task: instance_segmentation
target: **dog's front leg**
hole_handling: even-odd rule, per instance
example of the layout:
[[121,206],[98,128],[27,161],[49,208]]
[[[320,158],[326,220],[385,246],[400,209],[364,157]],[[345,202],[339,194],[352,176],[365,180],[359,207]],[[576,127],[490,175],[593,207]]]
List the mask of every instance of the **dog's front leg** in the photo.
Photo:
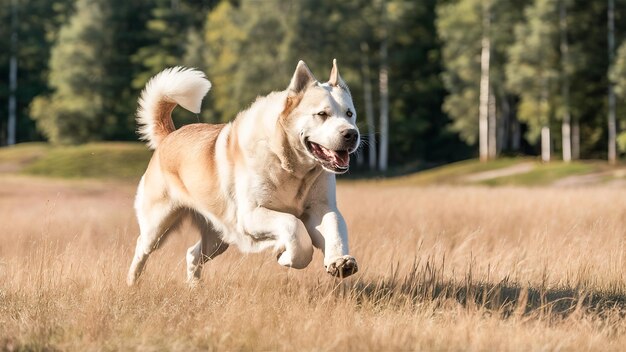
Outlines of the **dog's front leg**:
[[246,233],[256,239],[261,240],[267,240],[267,237],[276,239],[276,248],[279,252],[278,263],[284,266],[300,269],[305,268],[312,261],[313,249],[311,239],[302,221],[291,214],[274,211],[263,207],[258,207],[250,211],[244,222],[244,228]]
[[324,264],[327,271],[331,275],[344,278],[357,272],[358,268],[356,260],[349,254],[347,228],[343,217],[336,207],[332,207],[324,202],[318,202],[310,204],[304,216],[306,228],[312,239],[314,246],[321,249],[324,253]]

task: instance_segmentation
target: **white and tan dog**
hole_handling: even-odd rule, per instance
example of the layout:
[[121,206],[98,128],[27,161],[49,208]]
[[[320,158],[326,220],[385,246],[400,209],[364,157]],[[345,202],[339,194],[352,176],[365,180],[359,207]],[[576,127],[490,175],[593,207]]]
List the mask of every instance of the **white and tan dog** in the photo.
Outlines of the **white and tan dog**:
[[279,265],[301,269],[311,263],[314,246],[323,250],[325,269],[333,276],[346,277],[358,271],[355,259],[348,255],[347,227],[336,205],[335,175],[348,171],[350,153],[357,149],[360,139],[356,123],[356,113],[349,90],[339,73],[334,60],[329,82],[321,83],[316,80],[304,62],[300,61],[287,90],[258,98],[249,109],[239,113],[235,120],[227,124],[191,124],[175,130],[170,113],[178,105],[196,113],[200,111],[201,101],[212,85],[201,72],[180,67],[164,70],[149,81],[139,100],[138,119],[141,135],[155,151],[138,187],[135,204],[140,230],[135,253],[128,275],[128,285],[134,285],[141,273],[148,257],[163,237],[176,228],[183,218],[188,217],[201,232],[201,240],[187,251],[187,279],[192,284],[199,280],[202,264],[225,251],[230,244],[236,244],[242,252],[256,252],[270,247],[276,251]]

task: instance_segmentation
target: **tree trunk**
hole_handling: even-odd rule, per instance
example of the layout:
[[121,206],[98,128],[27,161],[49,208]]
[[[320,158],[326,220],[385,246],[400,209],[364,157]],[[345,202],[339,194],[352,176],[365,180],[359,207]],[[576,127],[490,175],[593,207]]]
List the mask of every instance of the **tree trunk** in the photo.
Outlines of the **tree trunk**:
[[519,121],[516,117],[515,115],[511,120],[511,151],[515,152],[519,152],[521,148],[521,127]]
[[375,125],[373,102],[373,97],[371,79],[371,75],[369,57],[369,45],[365,42],[361,42],[361,60],[363,83],[363,89],[365,108],[365,113],[367,129],[366,136],[367,134],[369,170],[376,170],[376,148]]
[[550,161],[551,153],[550,134],[550,130],[549,126],[543,126],[541,130],[541,153],[542,161],[544,162],[548,162]]
[[486,3],[483,8],[483,31],[481,43],[481,73],[479,99],[479,151],[480,159],[483,163],[489,159],[489,129],[488,124],[489,106],[489,80],[490,58],[490,3]]
[[489,159],[492,160],[496,159],[497,153],[497,129],[496,102],[496,98],[492,87],[490,87],[490,90],[488,106],[488,149]]
[[509,133],[511,125],[510,124],[510,106],[506,94],[501,92],[502,98],[499,105],[501,110],[500,119],[500,123],[497,129],[497,155],[501,154],[503,150],[507,150],[510,146],[510,138]]
[[[615,99],[614,86],[609,77],[608,90],[608,160],[610,164],[616,164],[616,132]],[[607,15],[608,19],[608,47],[609,69],[614,63],[615,38],[614,33],[614,0],[608,0],[608,7]]]
[[548,107],[549,98],[548,83],[548,79],[544,77],[542,80],[541,94],[540,101],[540,116],[543,125],[541,129],[541,156],[543,162],[549,162],[551,158],[551,151],[550,128],[550,123]]
[[563,106],[562,129],[562,145],[563,161],[568,162],[572,161],[571,138],[571,129],[570,102],[569,79],[567,70],[567,66],[569,61],[569,50],[567,38],[567,15],[564,0],[560,0],[560,43],[561,58],[562,90]]
[[379,170],[383,172],[387,171],[388,165],[388,130],[389,126],[388,115],[389,106],[388,85],[388,51],[387,44],[388,38],[387,27],[388,25],[386,17],[386,1],[382,1],[382,19],[383,17],[382,27],[383,33],[380,46],[380,60],[379,81],[380,103],[380,132],[381,136],[380,143]]
[[580,132],[579,123],[577,119],[573,119],[572,132],[572,159],[575,160],[579,160],[580,158]]
[[[517,113],[516,109],[510,108],[510,129],[511,137],[510,147],[512,151],[516,152],[520,151],[521,147],[521,128],[520,123],[517,117]],[[509,106],[513,105],[509,101]]]
[[17,65],[18,31],[18,20],[17,16],[18,6],[17,0],[11,0],[11,17],[12,19],[11,24],[12,28],[11,41],[11,54],[9,66],[9,91],[8,112],[7,135],[7,145],[14,145],[16,142],[17,108],[17,73],[18,69]]

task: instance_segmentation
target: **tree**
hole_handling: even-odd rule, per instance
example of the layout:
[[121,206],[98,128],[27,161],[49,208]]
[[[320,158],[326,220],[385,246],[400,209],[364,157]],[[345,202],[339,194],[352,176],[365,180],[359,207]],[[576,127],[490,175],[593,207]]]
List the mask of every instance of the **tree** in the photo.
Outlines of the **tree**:
[[102,91],[106,88],[103,83],[106,73],[102,55],[113,45],[112,34],[107,24],[107,11],[98,1],[78,0],[75,14],[67,25],[60,29],[58,44],[52,49],[51,62],[50,86],[55,90],[51,97],[40,96],[34,99],[31,109],[32,116],[37,122],[38,128],[54,143],[81,143],[98,137],[106,118]]
[[[611,68],[610,75],[610,79],[614,85],[614,91],[616,96],[621,102],[626,101],[626,40],[619,47],[615,56],[614,64]],[[626,132],[623,131],[616,136],[616,143],[620,152],[626,152]]]
[[[615,96],[613,82],[609,78],[608,85],[608,160],[610,164],[616,164],[616,127]],[[607,12],[608,22],[608,53],[609,67],[613,64],[615,48],[615,38],[614,9],[615,5],[613,0],[608,0],[608,8]]]
[[31,102],[30,112],[37,125],[38,129],[54,143],[80,143],[92,140],[107,139],[136,139],[134,132],[135,126],[133,112],[136,108],[138,90],[131,87],[130,82],[140,71],[140,67],[131,63],[130,58],[134,52],[146,42],[140,34],[144,27],[148,17],[146,9],[153,5],[147,2],[130,2],[125,0],[97,1],[78,0],[74,12],[67,23],[62,26],[51,50],[48,84],[52,92],[48,95],[40,95]]
[[382,33],[381,37],[379,53],[380,58],[379,79],[380,109],[380,115],[379,120],[380,126],[379,128],[381,137],[380,139],[379,162],[379,170],[383,172],[387,172],[388,164],[389,134],[389,71],[388,52],[389,30],[389,22],[387,18],[387,2],[384,0],[381,3],[381,29]]
[[363,99],[365,107],[365,113],[367,130],[368,156],[368,165],[370,170],[375,170],[376,168],[377,155],[375,131],[375,127],[373,99],[373,95],[371,81],[371,75],[369,55],[370,55],[368,42],[363,41],[361,44],[361,56],[362,60],[361,64],[363,87]]
[[[11,110],[15,112],[13,119],[15,128],[14,140],[17,142],[37,140],[42,138],[35,128],[34,122],[29,118],[28,107],[34,96],[48,91],[47,80],[48,64],[50,49],[58,28],[71,10],[72,0],[39,1],[35,0],[0,0],[0,22],[7,25],[0,27],[0,47],[8,50],[0,50],[0,145],[7,145],[8,122],[7,113]],[[11,84],[10,80],[11,76],[16,77],[13,83],[15,88],[12,94],[10,90]],[[19,46],[11,45],[12,38],[19,38]],[[11,75],[11,61],[13,61],[15,69]],[[9,109],[9,100],[14,108]],[[12,20],[13,16],[17,21]]]
[[541,136],[541,150],[542,160],[549,161],[551,157],[551,140],[550,125],[556,108],[556,104],[559,73],[559,53],[557,49],[559,34],[555,19],[558,18],[556,3],[552,0],[536,0],[534,4],[528,7],[525,12],[526,22],[518,25],[515,30],[516,42],[510,49],[510,61],[506,68],[509,79],[509,87],[519,95],[521,99],[519,110],[519,117],[529,125],[528,139],[534,141]]
[[490,94],[489,89],[490,85],[489,74],[491,47],[490,33],[491,19],[491,3],[489,1],[482,3],[482,30],[480,64],[480,82],[479,105],[479,150],[480,160],[484,162],[489,159],[489,100]]
[[17,53],[18,41],[18,4],[16,0],[11,0],[11,44],[10,49],[11,53],[10,62],[9,80],[10,90],[8,113],[7,140],[7,144],[12,145],[16,143],[17,97],[16,98],[17,90],[17,80],[18,62],[17,58],[18,52]]
[[[471,145],[477,144],[480,140],[479,126],[481,119],[476,117],[482,112],[482,155],[484,160],[491,153],[492,158],[502,150],[518,150],[520,146],[519,122],[516,117],[516,97],[507,87],[508,76],[505,71],[509,48],[514,41],[514,26],[523,21],[523,10],[528,1],[515,1],[491,0],[487,3],[481,0],[458,0],[442,3],[437,7],[437,29],[443,44],[442,50],[444,70],[442,78],[448,92],[442,108],[453,120],[451,129],[459,134],[462,140]],[[481,70],[483,74],[483,109],[479,113],[481,85]],[[489,52],[489,74],[487,79],[486,60]],[[488,42],[490,50],[486,51]]]
[[569,67],[569,46],[567,36],[567,4],[566,0],[559,0],[559,21],[560,43],[561,67],[561,91],[563,103],[562,134],[562,146],[563,160],[569,163],[572,159],[571,125],[570,106],[570,98],[569,75],[568,69]]

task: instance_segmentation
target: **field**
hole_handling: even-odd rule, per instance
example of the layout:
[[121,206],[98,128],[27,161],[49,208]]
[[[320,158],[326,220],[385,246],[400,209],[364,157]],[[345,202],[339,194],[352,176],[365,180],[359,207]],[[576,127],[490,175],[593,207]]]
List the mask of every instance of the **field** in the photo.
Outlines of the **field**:
[[360,263],[361,272],[341,282],[324,273],[320,252],[306,270],[291,270],[279,266],[271,253],[241,255],[234,247],[205,266],[202,285],[192,290],[185,285],[185,250],[197,240],[197,235],[183,229],[152,255],[139,286],[128,289],[124,281],[138,231],[132,208],[135,186],[132,179],[60,179],[3,172],[0,179],[0,350],[373,350],[622,350],[626,343],[626,189],[615,184],[586,187],[537,187],[465,185],[418,185],[407,182],[342,182],[338,188],[339,205],[349,225],[352,253]]

